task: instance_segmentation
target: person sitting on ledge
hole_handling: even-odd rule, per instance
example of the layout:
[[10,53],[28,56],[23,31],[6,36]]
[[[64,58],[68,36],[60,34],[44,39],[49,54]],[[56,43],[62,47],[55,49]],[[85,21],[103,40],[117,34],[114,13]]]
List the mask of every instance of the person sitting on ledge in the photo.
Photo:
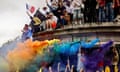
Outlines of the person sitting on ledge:
[[56,27],[57,21],[57,17],[52,14],[54,13],[49,13],[49,17],[46,21],[46,27],[47,31],[48,29],[52,30],[50,29],[55,29]]

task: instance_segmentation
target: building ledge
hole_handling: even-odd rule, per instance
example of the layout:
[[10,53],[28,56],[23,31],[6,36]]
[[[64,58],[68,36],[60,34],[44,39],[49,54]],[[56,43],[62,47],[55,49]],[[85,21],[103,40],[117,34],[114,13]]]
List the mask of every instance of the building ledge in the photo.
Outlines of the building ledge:
[[71,30],[71,33],[76,33],[81,32],[79,33],[88,32],[97,32],[95,31],[99,32],[103,31],[101,32],[105,32],[108,31],[106,32],[111,31],[109,32],[114,31],[112,32],[116,31],[114,32],[120,32],[120,28],[119,30],[120,26],[120,23],[118,22],[115,23],[111,22],[106,22],[104,23],[99,24],[95,23],[91,23],[81,24],[74,25],[76,24],[68,25],[64,26],[64,28],[60,28],[55,30],[44,31],[36,33],[33,34],[33,38],[34,37],[40,34],[40,35],[47,34],[53,34],[51,33],[59,34],[57,33],[64,34],[69,34]]

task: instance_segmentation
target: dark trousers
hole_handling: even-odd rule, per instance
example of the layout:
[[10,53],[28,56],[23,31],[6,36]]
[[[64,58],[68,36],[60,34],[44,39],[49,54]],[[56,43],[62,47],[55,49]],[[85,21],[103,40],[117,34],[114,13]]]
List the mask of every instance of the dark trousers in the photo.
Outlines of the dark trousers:
[[38,26],[33,26],[32,29],[33,33],[36,33],[40,31],[40,27],[37,25]]
[[116,18],[118,14],[119,16],[120,12],[120,5],[119,7],[115,7],[114,10],[114,18]]

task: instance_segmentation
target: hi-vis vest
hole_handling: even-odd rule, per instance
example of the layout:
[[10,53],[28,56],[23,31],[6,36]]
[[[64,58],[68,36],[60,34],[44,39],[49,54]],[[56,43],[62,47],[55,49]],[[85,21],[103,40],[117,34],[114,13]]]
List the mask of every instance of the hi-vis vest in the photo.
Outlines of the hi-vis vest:
[[33,17],[33,21],[35,22],[34,25],[38,25],[42,22],[41,21],[38,17]]

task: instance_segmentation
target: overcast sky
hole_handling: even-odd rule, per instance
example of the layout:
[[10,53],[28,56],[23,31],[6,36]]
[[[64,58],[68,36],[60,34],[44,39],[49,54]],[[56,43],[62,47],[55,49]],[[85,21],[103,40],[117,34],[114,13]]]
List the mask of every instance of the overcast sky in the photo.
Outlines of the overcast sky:
[[25,23],[29,23],[29,20],[30,22],[28,15],[27,17],[25,5],[27,3],[33,5],[37,8],[40,7],[41,9],[44,5],[45,7],[45,0],[0,0],[0,46],[5,42],[9,40],[11,40],[20,35],[21,35],[21,30],[23,27]]

